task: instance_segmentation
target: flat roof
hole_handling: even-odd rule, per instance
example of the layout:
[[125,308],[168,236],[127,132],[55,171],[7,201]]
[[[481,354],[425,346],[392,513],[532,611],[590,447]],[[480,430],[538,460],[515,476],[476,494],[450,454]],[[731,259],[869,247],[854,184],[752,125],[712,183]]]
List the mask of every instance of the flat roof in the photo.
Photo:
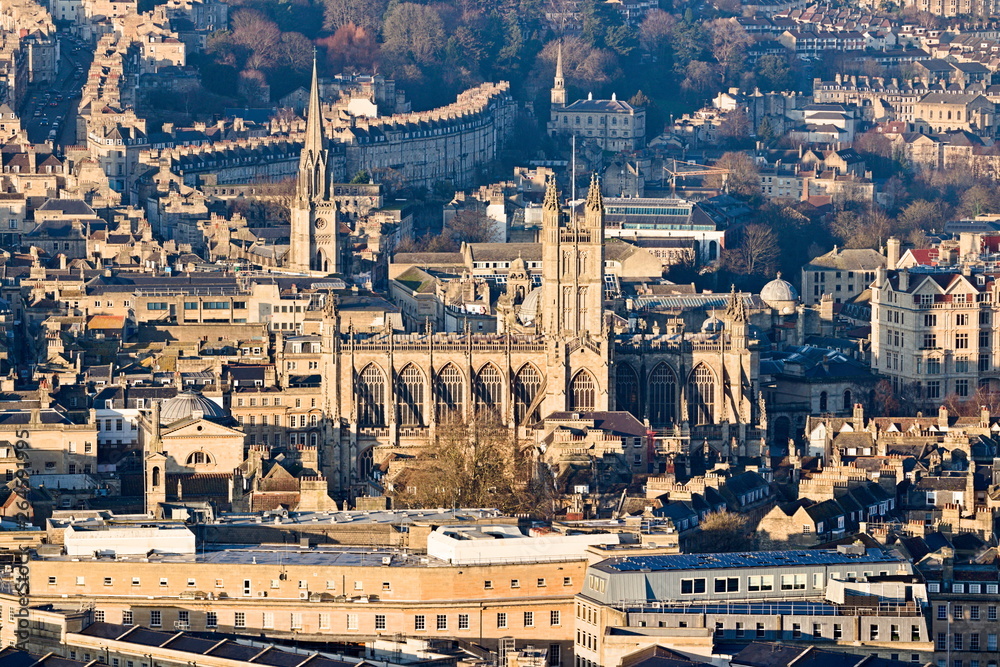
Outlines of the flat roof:
[[900,558],[877,549],[869,549],[865,555],[854,555],[825,550],[799,550],[709,554],[677,554],[624,557],[608,559],[592,567],[609,572],[652,572],[733,568],[751,568],[808,565],[854,565],[858,564],[897,563],[901,562]]

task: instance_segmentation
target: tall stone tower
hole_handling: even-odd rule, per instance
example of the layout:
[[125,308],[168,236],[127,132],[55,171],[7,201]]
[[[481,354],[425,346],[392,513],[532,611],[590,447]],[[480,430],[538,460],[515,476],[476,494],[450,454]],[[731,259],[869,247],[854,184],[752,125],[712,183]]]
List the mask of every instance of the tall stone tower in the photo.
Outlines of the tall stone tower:
[[329,199],[329,176],[328,172],[329,154],[325,144],[315,57],[307,115],[307,128],[299,166],[295,199],[290,211],[291,232],[288,268],[301,272],[336,273],[340,271],[340,251],[338,239],[338,218],[336,204]]
[[145,511],[155,517],[159,519],[160,504],[166,502],[166,468],[167,458],[163,451],[160,437],[161,425],[160,402],[155,402],[151,417],[151,425],[152,429],[148,440],[144,440],[143,446],[144,489]]
[[557,57],[556,68],[553,87],[550,92],[550,100],[553,107],[566,107],[567,96],[563,72],[562,49],[562,42],[560,41],[557,46]]
[[542,238],[543,248],[542,323],[544,332],[551,335],[559,334],[570,337],[598,336],[602,332],[604,245],[604,207],[598,179],[595,174],[591,181],[583,216],[573,215],[564,223],[554,180],[549,181],[543,204],[543,221]]

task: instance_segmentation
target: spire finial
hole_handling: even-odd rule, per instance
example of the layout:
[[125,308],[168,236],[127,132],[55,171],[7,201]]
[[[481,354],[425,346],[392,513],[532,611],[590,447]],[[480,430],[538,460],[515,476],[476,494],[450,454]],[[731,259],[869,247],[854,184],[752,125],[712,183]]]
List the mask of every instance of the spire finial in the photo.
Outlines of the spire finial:
[[595,171],[592,176],[588,192],[586,204],[587,209],[597,211],[603,210],[603,198],[601,193],[599,177]]
[[559,210],[559,196],[556,187],[555,176],[553,175],[549,177],[543,202],[543,209],[550,210]]
[[555,77],[555,87],[559,88],[563,87],[564,83],[562,48],[562,40],[560,39],[557,45],[557,55]]

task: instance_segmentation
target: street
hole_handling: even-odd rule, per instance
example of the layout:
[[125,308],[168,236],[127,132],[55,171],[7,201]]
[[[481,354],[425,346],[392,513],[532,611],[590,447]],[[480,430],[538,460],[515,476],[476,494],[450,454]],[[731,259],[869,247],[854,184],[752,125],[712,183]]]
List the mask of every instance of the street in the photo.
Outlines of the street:
[[51,140],[62,145],[76,144],[76,113],[82,87],[93,56],[90,46],[77,38],[66,34],[60,34],[60,57],[59,71],[55,82],[47,82],[30,86],[21,114],[24,126],[32,143],[43,143]]

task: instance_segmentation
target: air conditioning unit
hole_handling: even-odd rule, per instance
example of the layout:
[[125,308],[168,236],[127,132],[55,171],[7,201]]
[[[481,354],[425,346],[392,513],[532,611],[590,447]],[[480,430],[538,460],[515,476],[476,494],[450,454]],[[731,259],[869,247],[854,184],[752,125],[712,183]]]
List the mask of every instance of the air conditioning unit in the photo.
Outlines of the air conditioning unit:
[[309,598],[309,592],[307,591],[300,591],[299,594],[299,598],[305,600]]
[[258,591],[257,596],[263,598],[267,597],[267,591]]

